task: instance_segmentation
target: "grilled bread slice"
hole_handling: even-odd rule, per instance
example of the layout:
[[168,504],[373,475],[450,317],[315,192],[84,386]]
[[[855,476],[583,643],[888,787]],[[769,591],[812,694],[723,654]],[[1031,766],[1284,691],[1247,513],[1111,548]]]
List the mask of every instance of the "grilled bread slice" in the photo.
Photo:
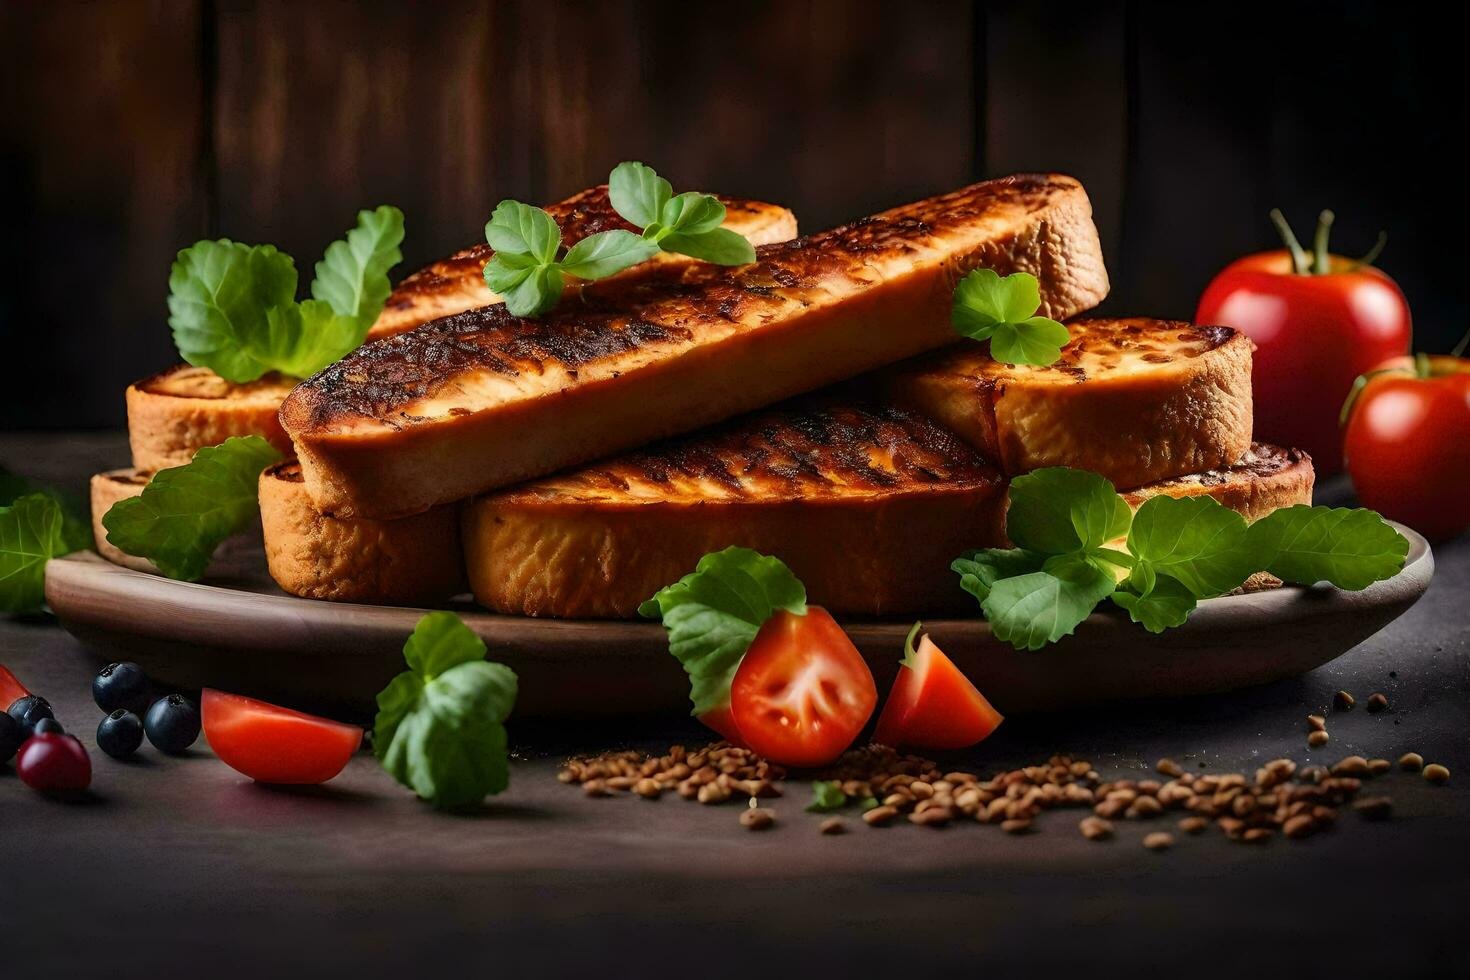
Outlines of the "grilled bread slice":
[[1232,465],[1159,482],[1125,492],[1123,496],[1135,510],[1152,496],[1185,497],[1207,495],[1243,515],[1248,522],[1253,522],[1282,507],[1311,503],[1315,477],[1310,455],[1304,452],[1263,443],[1253,443],[1245,454]]
[[[461,251],[407,277],[394,289],[368,336],[370,341],[400,333],[434,319],[500,302],[500,298],[487,287],[482,272],[495,250],[482,243]],[[560,227],[567,247],[594,233],[616,229],[637,230],[613,210],[604,185],[585,190],[546,209]],[[737,232],[756,245],[785,241],[797,235],[797,220],[790,210],[773,204],[717,196],[727,209],[723,227]],[[660,253],[652,259],[599,282],[603,284],[651,276],[671,277],[695,260],[671,253]]]
[[91,514],[95,546],[99,554],[110,562],[140,571],[155,572],[156,568],[150,560],[126,554],[110,543],[102,519],[109,509],[119,501],[141,495],[149,479],[148,475],[131,468],[123,468],[95,474],[90,481],[90,496]]
[[295,381],[271,373],[254,382],[239,384],[228,382],[207,368],[181,365],[128,386],[126,393],[129,433],[134,469],[147,473],[188,463],[199,448],[216,445],[232,436],[260,435],[284,453],[291,454],[291,444],[277,418],[280,404],[295,385]]
[[1122,489],[1228,466],[1248,452],[1252,437],[1251,341],[1232,329],[1145,318],[1076,320],[1069,325],[1073,335],[1057,362],[1047,367],[1013,366],[992,360],[985,345],[965,344],[900,367],[891,374],[888,389],[894,400],[927,414],[959,435],[1012,476],[1037,468],[1062,465],[1097,471]]
[[264,470],[259,481],[259,497],[266,558],[271,575],[284,591],[307,598],[380,604],[433,604],[465,591],[456,505],[449,505],[397,521],[336,519],[318,512],[305,492],[299,465],[292,460]]
[[957,279],[976,266],[1033,273],[1040,279],[1043,314],[1064,317],[1092,307],[1106,294],[1107,280],[1087,197],[1078,181],[1058,175],[1026,175],[988,181],[812,236],[757,249],[757,262],[734,270],[696,265],[681,285],[629,286],[621,295],[573,298],[540,320],[517,320],[500,304],[435,321],[405,334],[370,343],[299,386],[282,406],[281,422],[295,444],[309,492],[321,511],[342,516],[390,518],[414,513],[716,422],[951,342],[950,298]]
[[948,564],[964,548],[997,541],[1001,524],[1002,479],[973,450],[924,417],[889,407],[816,403],[749,417],[718,431],[468,501],[462,511],[467,571],[478,602],[499,612],[556,617],[631,617],[641,602],[690,571],[704,554],[737,544],[780,556],[804,582],[813,601],[845,614],[902,615],[951,603],[962,596]]

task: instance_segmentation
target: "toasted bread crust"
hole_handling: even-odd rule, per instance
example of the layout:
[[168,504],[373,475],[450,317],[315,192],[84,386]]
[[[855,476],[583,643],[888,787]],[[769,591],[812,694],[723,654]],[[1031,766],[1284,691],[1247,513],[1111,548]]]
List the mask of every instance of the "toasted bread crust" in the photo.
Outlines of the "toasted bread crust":
[[113,563],[140,571],[157,572],[151,561],[127,554],[110,543],[107,538],[107,531],[103,524],[103,518],[113,505],[120,501],[141,495],[148,482],[148,477],[136,469],[124,468],[95,474],[90,481],[90,493],[91,515],[95,546],[100,555]]
[[285,462],[264,470],[260,478],[259,497],[267,565],[277,584],[288,593],[308,598],[381,604],[422,604],[439,602],[465,591],[456,508],[443,507],[399,521],[341,520],[323,515],[315,509],[305,491],[297,463]]
[[1013,476],[1045,466],[1068,466],[1096,471],[1124,489],[1229,465],[1248,451],[1252,439],[1251,341],[1232,329],[1144,318],[1078,320],[1068,325],[1074,334],[1058,362],[1048,367],[1018,367],[995,362],[981,344],[966,344],[894,369],[887,385],[892,396],[948,426]]
[[950,342],[949,301],[956,279],[976,266],[1035,273],[1042,282],[1042,312],[1065,317],[1095,305],[1106,293],[1107,283],[1087,195],[1075,180],[1057,175],[1025,175],[985,182],[810,237],[759,248],[757,263],[734,270],[694,266],[680,286],[631,286],[617,294],[576,298],[537,321],[518,320],[498,305],[439,320],[402,335],[371,343],[298,387],[282,406],[281,421],[295,443],[310,494],[324,512],[376,517],[402,516],[706,425]]
[[[367,338],[374,340],[404,332],[428,321],[502,301],[485,283],[482,272],[495,250],[483,243],[469,247],[408,276],[393,290]],[[557,221],[567,247],[590,235],[609,230],[638,230],[619,216],[608,199],[606,184],[583,191],[544,209]],[[756,245],[788,240],[797,234],[797,220],[790,210],[776,205],[716,195],[726,208],[725,227],[740,234]],[[615,281],[624,282],[650,276],[669,277],[694,261],[672,253],[660,253],[652,259],[599,282],[604,286]]]
[[1301,504],[1311,505],[1315,478],[1311,457],[1303,451],[1254,442],[1244,455],[1232,465],[1148,485],[1122,494],[1135,509],[1152,496],[1182,497],[1208,495],[1253,522],[1279,508]]
[[292,453],[290,441],[277,419],[278,408],[296,382],[271,374],[243,385],[226,381],[207,368],[180,365],[129,386],[126,392],[130,446],[135,469],[148,473],[188,463],[199,448],[216,445],[233,436],[260,435],[285,454]]
[[899,410],[851,405],[809,405],[766,414],[715,432],[467,502],[462,511],[467,569],[478,602],[503,613],[580,618],[631,617],[641,602],[691,570],[704,554],[737,544],[779,556],[803,580],[812,601],[846,614],[903,615],[948,604],[962,597],[948,566],[954,555],[975,542],[995,543],[1000,532],[1001,480],[978,455],[928,420]]

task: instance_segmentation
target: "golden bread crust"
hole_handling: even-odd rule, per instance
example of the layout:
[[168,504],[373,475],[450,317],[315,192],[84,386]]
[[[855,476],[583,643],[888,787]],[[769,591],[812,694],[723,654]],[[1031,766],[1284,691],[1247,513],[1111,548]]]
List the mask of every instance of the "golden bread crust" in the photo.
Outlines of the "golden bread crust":
[[[483,269],[495,251],[483,242],[460,251],[408,276],[394,289],[367,337],[370,341],[400,333],[435,319],[502,301],[483,281]],[[568,247],[595,233],[618,229],[637,231],[612,208],[605,184],[578,193],[545,209],[562,229],[563,241]],[[754,246],[784,241],[797,236],[797,221],[791,211],[777,205],[716,195],[726,207],[725,227],[746,237]],[[670,253],[660,253],[652,259],[599,282],[603,285],[653,276],[666,277],[674,275],[695,260]]]
[[895,400],[935,417],[1013,475],[1048,466],[1068,466],[1100,472],[1121,490],[1228,465],[1249,451],[1252,436],[1251,341],[1229,328],[1143,318],[1077,320],[1068,325],[1074,335],[1058,362],[1048,367],[1011,366],[993,361],[985,344],[965,344],[894,369],[887,386]]
[[282,406],[281,421],[295,443],[310,494],[324,512],[376,517],[402,516],[692,430],[950,342],[949,306],[954,283],[974,266],[1034,273],[1041,281],[1043,314],[1065,317],[1092,307],[1106,294],[1107,280],[1086,194],[1075,180],[1057,175],[1023,175],[979,184],[819,234],[757,249],[757,263],[737,269],[692,266],[681,284],[643,285],[572,299],[540,320],[519,320],[497,305],[450,317],[366,346],[298,387]]
[[1161,495],[1176,497],[1208,495],[1253,522],[1280,508],[1300,504],[1311,505],[1315,478],[1311,457],[1301,450],[1285,448],[1263,443],[1255,443],[1232,465],[1151,484],[1122,494],[1135,510],[1151,497]]
[[89,486],[92,524],[95,546],[100,555],[115,564],[141,571],[156,572],[156,568],[149,560],[126,554],[107,541],[107,532],[102,522],[104,516],[113,505],[122,500],[140,496],[148,481],[147,476],[132,468],[122,468],[92,475]]
[[129,434],[134,469],[147,473],[188,463],[199,448],[216,445],[233,436],[260,435],[288,456],[292,452],[290,441],[277,419],[279,406],[296,382],[271,373],[256,381],[242,384],[227,382],[208,368],[180,365],[129,386],[126,392]]
[[467,570],[476,599],[493,610],[516,614],[581,618],[631,618],[642,601],[693,569],[702,555],[737,544],[781,557],[805,584],[811,601],[843,614],[905,615],[954,604],[963,598],[948,563],[964,548],[999,543],[1002,488],[999,476],[978,455],[928,420],[893,408],[809,403],[747,419],[711,433],[469,501],[462,511]]
[[438,603],[464,591],[457,513],[451,505],[398,521],[342,520],[323,515],[314,508],[301,480],[299,466],[291,461],[266,469],[261,475],[259,495],[266,560],[270,573],[282,590],[297,596],[335,601],[411,605]]

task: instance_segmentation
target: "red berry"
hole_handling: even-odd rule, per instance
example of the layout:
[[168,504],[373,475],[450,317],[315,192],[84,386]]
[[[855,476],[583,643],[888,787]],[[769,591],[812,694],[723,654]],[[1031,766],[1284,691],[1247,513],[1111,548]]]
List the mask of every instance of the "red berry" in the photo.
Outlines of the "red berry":
[[44,733],[33,736],[23,744],[16,761],[16,770],[22,781],[36,791],[51,793],[79,792],[89,787],[91,776],[91,764],[86,750],[75,737],[63,734]]

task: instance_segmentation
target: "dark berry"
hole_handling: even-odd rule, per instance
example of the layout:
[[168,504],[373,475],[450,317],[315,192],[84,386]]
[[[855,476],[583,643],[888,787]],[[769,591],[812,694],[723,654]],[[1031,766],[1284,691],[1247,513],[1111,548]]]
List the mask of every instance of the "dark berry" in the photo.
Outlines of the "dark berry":
[[150,742],[161,751],[167,754],[181,754],[194,744],[200,733],[201,717],[198,709],[193,702],[178,694],[170,694],[154,702],[144,720],[145,731]]
[[141,746],[144,736],[144,725],[137,715],[124,709],[117,709],[103,719],[97,728],[96,739],[98,747],[107,755],[116,759],[125,759],[133,755]]
[[102,669],[92,681],[93,698],[101,710],[109,713],[118,709],[124,709],[140,715],[147,710],[150,702],[150,684],[142,669],[135,662],[111,663]]
[[38,720],[35,724],[32,730],[32,734],[51,734],[60,735],[65,734],[64,727],[53,717],[46,717]]
[[7,713],[0,713],[0,763],[8,762],[16,753],[27,737],[24,727]]
[[37,695],[26,695],[13,703],[8,710],[8,714],[23,727],[28,735],[32,733],[37,722],[44,718],[54,718],[54,713],[49,703],[46,699]]
[[31,736],[21,748],[16,765],[17,772],[23,782],[35,790],[48,793],[71,793],[83,791],[89,786],[91,777],[90,759],[81,743],[73,735],[43,734]]

